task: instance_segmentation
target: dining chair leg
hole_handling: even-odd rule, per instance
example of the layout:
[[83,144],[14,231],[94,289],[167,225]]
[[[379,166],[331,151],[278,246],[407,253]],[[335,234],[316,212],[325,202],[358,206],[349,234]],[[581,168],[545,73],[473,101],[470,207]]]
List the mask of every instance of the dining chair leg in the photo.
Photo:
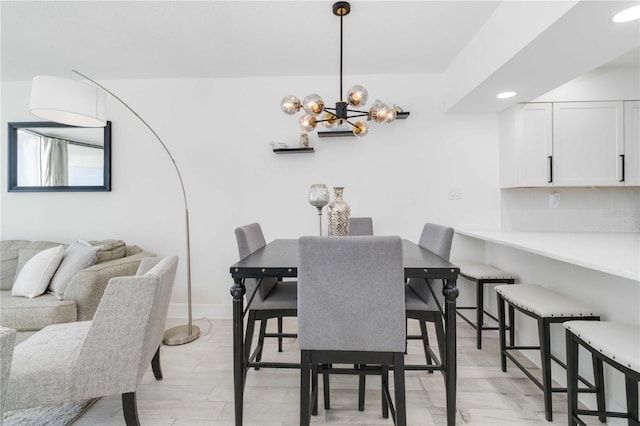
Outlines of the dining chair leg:
[[441,364],[445,366],[446,358],[446,346],[445,331],[443,319],[440,314],[436,313],[434,320],[434,323],[438,345],[438,349],[439,351]]
[[[429,346],[429,340],[427,330],[426,321],[419,320],[420,327],[423,345],[423,349],[425,354],[427,365],[433,365],[433,361],[431,356],[428,350]],[[428,373],[432,374],[434,370],[429,370]]]
[[395,399],[395,410],[396,414],[395,423],[396,426],[406,426],[406,410],[405,387],[404,355],[400,353],[394,353],[394,377]]
[[[323,373],[323,386],[324,400],[324,404],[325,410],[329,410],[330,408],[330,384],[329,375],[325,370]],[[324,368],[330,368],[332,364],[326,364],[322,366],[326,367]]]
[[[255,361],[260,363],[261,359],[264,346],[264,342],[268,320],[267,319],[263,319],[260,323],[260,330],[258,338],[258,343],[256,357]],[[259,366],[254,369],[259,370]]]
[[310,351],[301,351],[301,355],[300,366],[301,370],[300,394],[300,426],[308,426],[310,423],[310,416],[311,412],[310,407],[310,400],[311,396],[310,389],[310,373],[311,375],[310,355]]
[[282,352],[283,351],[282,347],[283,343],[283,336],[282,338],[283,330],[283,318],[284,317],[280,316],[277,318],[278,332],[278,352]]
[[389,408],[387,399],[385,389],[388,389],[388,383],[389,379],[388,374],[389,371],[388,366],[384,365],[385,366],[381,366],[381,390],[382,390],[381,394],[382,398],[381,397],[382,411],[382,417],[386,419],[389,415]]
[[311,368],[311,379],[312,399],[313,397],[311,414],[315,416],[318,414],[318,364],[314,364]]
[[[252,343],[255,325],[255,315],[254,311],[249,311],[247,325],[245,333],[244,348],[244,359],[245,365],[249,361],[251,354]],[[249,368],[245,368],[244,373],[246,380],[246,375]]]
[[[358,399],[358,411],[365,411],[365,401],[366,379],[366,375],[362,372],[359,376]],[[354,365],[354,368],[359,369],[364,366],[360,365]]]

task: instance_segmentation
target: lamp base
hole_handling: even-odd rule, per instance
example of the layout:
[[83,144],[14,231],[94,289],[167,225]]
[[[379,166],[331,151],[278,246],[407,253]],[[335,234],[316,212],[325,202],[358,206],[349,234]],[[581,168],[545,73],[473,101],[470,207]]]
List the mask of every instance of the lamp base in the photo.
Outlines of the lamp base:
[[189,325],[180,325],[166,330],[164,335],[163,344],[171,346],[175,345],[179,345],[189,343],[197,339],[200,335],[200,330],[198,326],[192,325],[191,330],[191,334],[189,334]]

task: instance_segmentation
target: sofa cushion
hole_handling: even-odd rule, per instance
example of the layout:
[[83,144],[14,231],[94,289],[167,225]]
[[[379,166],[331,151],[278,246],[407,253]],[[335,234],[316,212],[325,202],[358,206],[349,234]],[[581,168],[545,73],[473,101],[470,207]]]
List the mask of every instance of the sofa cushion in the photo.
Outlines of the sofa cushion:
[[95,247],[84,241],[76,241],[68,246],[64,251],[64,255],[60,264],[49,284],[48,290],[61,300],[63,299],[64,292],[71,278],[79,271],[95,264],[99,248]]
[[[45,292],[52,278],[60,264],[64,253],[64,246],[59,246],[44,250],[31,257],[24,265],[17,274],[16,279],[12,288],[12,296],[22,296],[32,298],[39,296]],[[22,249],[19,254],[19,263],[21,263]]]
[[38,330],[50,324],[73,322],[77,320],[77,311],[75,301],[59,301],[53,294],[45,294],[39,297],[32,299],[11,296],[11,291],[0,291],[0,325],[21,331]]
[[25,248],[29,241],[22,240],[8,240],[1,242],[0,251],[0,290],[10,290],[13,285],[18,262],[18,252],[20,248]]
[[97,255],[96,264],[124,257],[127,255],[127,251],[125,242],[121,240],[109,239],[108,240],[96,241],[90,241],[89,243],[94,246],[98,246],[100,248]]
[[[1,254],[0,277],[0,290],[10,290],[14,283],[16,274],[24,264],[30,257],[45,249],[60,245],[59,243],[44,241],[12,240],[1,241],[0,250]],[[20,250],[24,250],[22,258],[23,262],[19,264],[19,254]]]

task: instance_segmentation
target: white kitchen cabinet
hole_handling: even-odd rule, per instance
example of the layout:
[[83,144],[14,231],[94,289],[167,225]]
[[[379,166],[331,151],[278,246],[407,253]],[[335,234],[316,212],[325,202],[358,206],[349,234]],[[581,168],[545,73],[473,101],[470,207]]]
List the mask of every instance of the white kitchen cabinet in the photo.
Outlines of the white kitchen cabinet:
[[552,126],[552,103],[526,103],[517,105],[504,111],[500,118],[500,180],[501,188],[531,187],[551,186]]
[[614,102],[569,102],[553,103],[553,184],[559,186],[617,186],[626,184],[622,179],[624,152],[624,112],[622,100]]
[[517,129],[516,146],[517,156],[516,160],[517,168],[518,186],[532,186],[536,187],[552,185],[552,172],[551,163],[553,151],[552,124],[552,103],[528,103],[518,105],[517,116]]
[[624,163],[622,172],[624,172],[624,183],[629,186],[640,186],[640,101],[624,101],[625,124],[624,142],[624,157],[621,159]]
[[553,102],[520,104],[501,115],[501,137],[500,146],[501,188],[561,186],[565,187],[588,186],[640,186],[640,101],[595,101],[591,102]]

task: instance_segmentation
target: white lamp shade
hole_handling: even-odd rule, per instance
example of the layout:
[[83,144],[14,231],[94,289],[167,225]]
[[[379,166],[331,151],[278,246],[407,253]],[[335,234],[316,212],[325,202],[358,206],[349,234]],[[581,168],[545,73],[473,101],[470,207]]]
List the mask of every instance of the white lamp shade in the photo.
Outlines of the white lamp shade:
[[29,109],[30,113],[38,117],[55,122],[69,125],[87,127],[104,127],[106,123],[106,94],[98,87],[79,81],[49,76],[38,76],[33,79]]

